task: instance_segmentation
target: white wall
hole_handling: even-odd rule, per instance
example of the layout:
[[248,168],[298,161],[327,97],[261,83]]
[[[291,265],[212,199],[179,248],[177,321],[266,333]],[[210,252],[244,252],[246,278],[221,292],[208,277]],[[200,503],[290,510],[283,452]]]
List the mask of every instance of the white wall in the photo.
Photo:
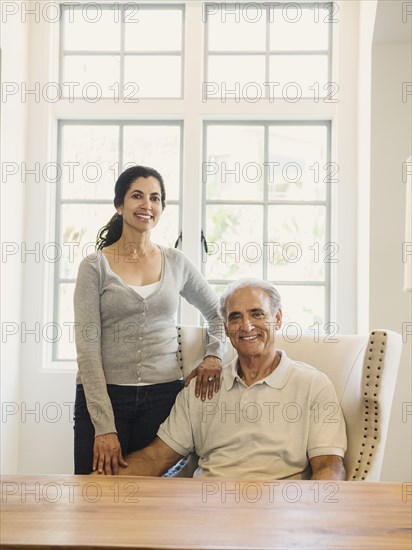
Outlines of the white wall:
[[[53,293],[53,286],[47,283],[50,263],[45,262],[41,251],[46,243],[54,240],[49,230],[50,223],[39,206],[53,200],[54,187],[28,172],[39,165],[41,170],[47,162],[55,161],[49,148],[54,136],[52,132],[49,140],[44,139],[50,123],[49,105],[32,94],[24,95],[23,89],[33,90],[37,81],[42,87],[49,79],[49,60],[45,54],[47,48],[34,48],[40,34],[47,45],[50,33],[43,20],[31,24],[33,15],[22,22],[22,13],[19,9],[15,14],[8,16],[2,11],[2,72],[3,92],[6,82],[16,86],[16,94],[2,97],[1,141],[2,145],[1,217],[2,221],[2,264],[1,307],[2,329],[1,364],[1,396],[2,408],[1,431],[1,473],[73,473],[72,447],[73,443],[73,406],[75,386],[75,372],[60,371],[48,372],[41,329],[52,319],[43,306],[46,296]],[[39,61],[44,70],[41,74],[33,72],[33,56]],[[14,243],[16,254],[5,256],[5,243]],[[14,176],[6,176],[6,164],[18,170]],[[37,245],[40,252],[24,254],[24,246],[33,251]],[[16,330],[16,334],[6,334],[6,330]]]
[[[372,61],[371,147],[370,216],[370,278],[369,301],[370,327],[391,329],[401,333],[411,321],[412,293],[403,293],[404,265],[402,261],[402,245],[405,228],[405,196],[406,186],[402,179],[402,163],[411,155],[412,145],[411,139],[412,97],[406,102],[402,102],[402,82],[412,82],[411,68],[412,61],[410,44],[375,44],[373,48]],[[402,418],[402,412],[407,403],[412,403],[411,354],[412,334],[404,339],[402,358],[389,429],[389,433],[382,475],[382,481],[411,481],[411,438],[412,417]]]
[[371,89],[372,67],[372,46],[378,0],[372,0],[359,3],[359,40],[358,63],[358,92],[357,129],[358,156],[357,169],[357,216],[358,236],[357,259],[357,329],[359,333],[367,333],[369,329],[369,289],[370,271],[369,266],[370,226],[370,169],[371,125]]
[[[358,298],[358,332],[365,332],[374,328],[385,328],[394,330],[402,334],[403,324],[411,318],[411,295],[403,292],[403,264],[401,260],[402,243],[404,236],[405,185],[402,181],[402,164],[411,153],[411,97],[407,103],[402,103],[402,82],[412,80],[411,69],[410,16],[409,23],[402,20],[403,1],[370,0],[360,2],[358,88]],[[411,402],[411,336],[404,344],[389,428],[387,447],[382,470],[382,481],[407,481],[412,478],[411,421],[403,422],[402,411],[406,404]]]
[[[29,328],[36,328],[34,335],[28,334],[26,342],[21,347],[21,369],[20,396],[22,408],[25,412],[20,427],[18,468],[20,473],[73,473],[73,410],[75,390],[75,370],[59,363],[51,368],[51,345],[52,333],[46,331],[47,325],[54,320],[51,305],[54,292],[53,275],[55,264],[47,260],[47,246],[55,241],[55,199],[56,185],[51,176],[43,178],[43,168],[51,162],[57,162],[56,151],[56,119],[51,112],[54,103],[46,101],[43,95],[28,98],[28,124],[27,133],[30,146],[27,152],[28,166],[40,166],[40,174],[27,177],[27,205],[24,238],[31,250],[38,246],[35,254],[27,255],[23,278],[23,302],[22,317]],[[31,53],[27,84],[28,89],[34,89],[38,82],[42,91],[47,82],[56,81],[57,76],[52,73],[55,32],[56,27],[47,22],[46,18],[42,18],[29,24]],[[35,60],[34,51],[39,57]]]
[[[15,18],[7,24],[1,24],[1,77],[4,91],[11,91],[9,95],[3,95],[1,107],[1,157],[2,163],[1,194],[1,233],[2,237],[1,292],[2,343],[1,350],[1,393],[2,413],[0,434],[1,438],[1,472],[16,473],[18,462],[18,444],[20,421],[20,370],[21,348],[19,335],[21,323],[22,299],[22,285],[23,267],[19,251],[23,238],[25,211],[25,191],[21,181],[20,172],[21,163],[26,160],[27,108],[22,103],[18,94],[11,95],[16,84],[27,81],[28,50],[27,25],[22,24]],[[4,254],[7,249],[10,255]],[[16,171],[15,176],[10,173]],[[17,331],[15,335],[10,334]]]

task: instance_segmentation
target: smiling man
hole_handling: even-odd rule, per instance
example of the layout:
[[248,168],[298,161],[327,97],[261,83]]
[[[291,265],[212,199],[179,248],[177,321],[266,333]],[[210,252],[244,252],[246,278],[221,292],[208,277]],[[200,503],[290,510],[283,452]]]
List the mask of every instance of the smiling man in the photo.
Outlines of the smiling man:
[[189,386],[179,394],[170,415],[160,427],[156,438],[150,446],[127,457],[128,467],[119,471],[126,475],[160,475],[183,456],[195,451],[199,457],[199,466],[194,476],[246,479],[345,479],[343,459],[346,448],[346,433],[344,421],[333,385],[325,375],[307,364],[291,360],[285,352],[275,348],[276,330],[281,327],[282,315],[280,296],[270,283],[253,279],[243,279],[229,286],[221,298],[221,313],[225,323],[225,331],[239,356],[222,371],[221,390],[205,403],[196,398]]

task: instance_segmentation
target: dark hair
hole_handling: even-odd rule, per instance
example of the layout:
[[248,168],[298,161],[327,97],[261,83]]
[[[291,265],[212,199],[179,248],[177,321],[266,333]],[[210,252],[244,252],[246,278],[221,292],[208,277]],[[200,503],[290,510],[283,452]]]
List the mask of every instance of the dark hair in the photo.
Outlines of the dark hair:
[[[116,209],[123,204],[125,196],[133,182],[140,178],[145,178],[152,177],[156,178],[159,182],[161,190],[161,199],[162,209],[166,208],[166,196],[164,182],[162,176],[155,169],[148,167],[136,165],[129,168],[122,172],[116,182],[115,189],[114,205]],[[123,224],[122,216],[116,213],[105,226],[100,229],[97,235],[96,244],[96,249],[100,250],[105,247],[109,246],[119,240],[122,234]]]

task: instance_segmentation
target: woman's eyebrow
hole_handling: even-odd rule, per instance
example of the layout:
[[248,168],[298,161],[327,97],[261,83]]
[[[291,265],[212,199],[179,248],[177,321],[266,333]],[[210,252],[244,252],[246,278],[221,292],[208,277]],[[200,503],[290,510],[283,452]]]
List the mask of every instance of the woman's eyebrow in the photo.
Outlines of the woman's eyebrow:
[[[130,193],[132,194],[136,192],[139,192],[143,194],[145,193],[141,190],[139,189],[135,189]],[[153,195],[160,196],[160,193],[158,192],[153,192],[149,194],[151,195],[149,196],[155,196]]]

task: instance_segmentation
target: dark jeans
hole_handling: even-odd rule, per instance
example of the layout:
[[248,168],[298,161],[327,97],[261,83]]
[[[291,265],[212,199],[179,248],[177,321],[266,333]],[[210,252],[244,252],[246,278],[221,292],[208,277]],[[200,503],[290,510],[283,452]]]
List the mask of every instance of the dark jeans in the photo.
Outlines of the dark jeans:
[[[107,390],[112,404],[118,436],[124,459],[128,453],[144,448],[155,438],[160,424],[167,418],[179,392],[183,387],[183,381],[178,380],[173,382],[144,386],[129,386],[107,385]],[[84,390],[82,385],[77,385],[74,413],[74,444],[75,474],[88,474],[92,472],[93,454],[95,431],[87,408]]]

